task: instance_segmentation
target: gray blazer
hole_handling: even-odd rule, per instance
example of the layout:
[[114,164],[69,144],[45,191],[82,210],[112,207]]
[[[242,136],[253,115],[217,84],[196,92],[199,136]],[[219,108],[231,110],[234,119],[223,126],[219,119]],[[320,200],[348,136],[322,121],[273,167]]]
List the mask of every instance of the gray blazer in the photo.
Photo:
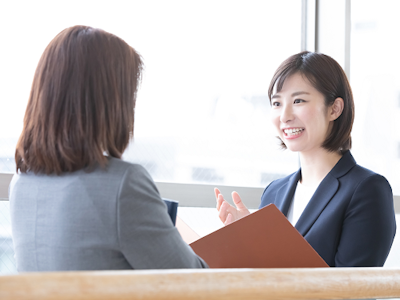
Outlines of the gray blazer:
[[57,176],[41,175],[31,173],[15,175],[10,185],[9,194],[13,240],[18,271],[104,270],[127,269],[201,268],[207,266],[182,239],[178,231],[173,225],[162,200],[152,179],[143,167],[114,158],[110,158],[106,169],[97,168],[89,173],[82,170]]

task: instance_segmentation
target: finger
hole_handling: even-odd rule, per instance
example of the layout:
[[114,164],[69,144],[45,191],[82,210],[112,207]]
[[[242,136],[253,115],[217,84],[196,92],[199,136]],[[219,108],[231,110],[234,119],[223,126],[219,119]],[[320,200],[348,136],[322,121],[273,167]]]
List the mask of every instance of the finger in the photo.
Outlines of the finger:
[[214,188],[214,191],[216,199],[218,199],[218,195],[221,194],[221,193],[218,188]]
[[249,210],[247,208],[242,201],[238,193],[236,192],[232,192],[232,198],[234,202],[234,203],[238,210],[247,210],[245,211]]
[[228,212],[228,206],[226,206],[230,204],[225,201],[223,201],[221,205],[220,204],[219,214],[218,214],[220,219],[223,223],[225,222]]
[[230,224],[234,221],[233,219],[233,215],[229,213],[227,216],[226,221],[224,223],[225,226]]
[[234,209],[228,202],[224,201],[223,202],[220,208],[219,213],[219,217],[222,222],[225,223],[227,216],[230,212],[232,215],[232,209]]
[[222,195],[221,193],[218,197],[217,202],[217,210],[219,211],[221,207],[221,206],[225,200]]
[[217,202],[217,210],[219,211],[221,207],[221,205],[222,205],[224,201],[226,202],[222,195],[221,193],[218,197]]

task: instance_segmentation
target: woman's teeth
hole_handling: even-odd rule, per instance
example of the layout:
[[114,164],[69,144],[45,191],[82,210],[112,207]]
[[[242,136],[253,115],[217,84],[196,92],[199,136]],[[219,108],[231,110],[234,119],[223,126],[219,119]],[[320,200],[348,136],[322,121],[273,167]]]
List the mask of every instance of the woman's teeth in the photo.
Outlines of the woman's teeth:
[[285,129],[284,132],[286,135],[298,135],[305,129],[299,128],[294,128],[292,129]]

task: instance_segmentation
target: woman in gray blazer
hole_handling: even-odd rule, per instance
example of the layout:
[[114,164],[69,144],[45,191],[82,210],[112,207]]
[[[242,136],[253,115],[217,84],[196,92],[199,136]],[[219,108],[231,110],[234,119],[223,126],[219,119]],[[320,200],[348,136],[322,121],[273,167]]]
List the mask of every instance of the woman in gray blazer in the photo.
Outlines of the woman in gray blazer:
[[142,166],[122,161],[121,156],[133,135],[134,114],[137,86],[141,76],[142,64],[140,55],[120,38],[102,30],[83,26],[76,26],[64,30],[53,39],[44,51],[36,70],[25,115],[23,129],[16,148],[17,173],[14,177],[10,186],[11,224],[18,271],[38,271],[176,268],[199,268],[207,266],[183,240],[173,225],[162,200],[152,179]]

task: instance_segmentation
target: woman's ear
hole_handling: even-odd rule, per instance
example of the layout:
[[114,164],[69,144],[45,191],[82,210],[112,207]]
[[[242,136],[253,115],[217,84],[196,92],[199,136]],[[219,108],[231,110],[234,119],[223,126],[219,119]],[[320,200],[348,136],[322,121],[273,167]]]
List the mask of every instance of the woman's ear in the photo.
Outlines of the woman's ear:
[[344,102],[342,98],[338,97],[339,98],[336,98],[334,102],[331,106],[330,108],[330,112],[329,116],[331,121],[333,121],[337,119],[342,113],[344,108]]

